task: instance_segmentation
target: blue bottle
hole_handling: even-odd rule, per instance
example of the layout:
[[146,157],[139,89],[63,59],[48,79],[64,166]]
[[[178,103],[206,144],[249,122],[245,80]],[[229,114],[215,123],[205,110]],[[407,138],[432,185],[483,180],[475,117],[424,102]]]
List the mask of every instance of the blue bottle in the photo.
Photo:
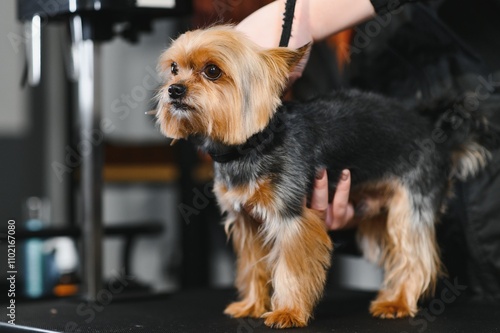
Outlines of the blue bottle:
[[[42,239],[35,238],[27,239],[24,245],[24,256],[25,260],[24,268],[22,273],[24,277],[25,287],[25,296],[31,298],[38,298],[44,295],[44,280],[43,276],[44,256],[43,248],[44,242]],[[41,218],[42,212],[42,201],[36,197],[31,197],[26,201],[27,207],[28,219],[25,223],[25,228],[30,231],[39,231],[43,229],[44,224]]]

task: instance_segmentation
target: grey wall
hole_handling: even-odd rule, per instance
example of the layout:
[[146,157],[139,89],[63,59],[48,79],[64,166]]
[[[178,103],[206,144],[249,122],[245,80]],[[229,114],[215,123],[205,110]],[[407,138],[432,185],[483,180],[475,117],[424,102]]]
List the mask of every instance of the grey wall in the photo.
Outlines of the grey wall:
[[21,25],[15,20],[15,1],[2,1],[0,4],[0,55],[1,62],[0,69],[0,99],[2,107],[0,109],[0,137],[21,137],[26,134],[31,124],[25,105],[23,98],[23,92],[19,86],[24,55],[23,42],[24,38]]
[[6,218],[22,219],[22,204],[27,197],[34,195],[41,195],[42,189],[42,172],[41,167],[43,144],[42,132],[43,120],[42,110],[31,110],[28,101],[28,95],[39,93],[28,89],[21,89],[20,85],[22,69],[24,62],[24,48],[22,26],[15,20],[15,1],[0,1],[0,8],[0,159],[0,211],[1,225],[4,225]]

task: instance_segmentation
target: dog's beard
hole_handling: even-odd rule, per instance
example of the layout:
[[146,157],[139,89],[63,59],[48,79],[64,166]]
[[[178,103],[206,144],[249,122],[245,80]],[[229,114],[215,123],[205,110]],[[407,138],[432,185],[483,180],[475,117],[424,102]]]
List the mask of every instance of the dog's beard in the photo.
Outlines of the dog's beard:
[[169,111],[171,115],[177,118],[182,119],[189,119],[192,112],[193,112],[192,108],[188,105],[184,103],[180,102],[171,102],[169,107]]

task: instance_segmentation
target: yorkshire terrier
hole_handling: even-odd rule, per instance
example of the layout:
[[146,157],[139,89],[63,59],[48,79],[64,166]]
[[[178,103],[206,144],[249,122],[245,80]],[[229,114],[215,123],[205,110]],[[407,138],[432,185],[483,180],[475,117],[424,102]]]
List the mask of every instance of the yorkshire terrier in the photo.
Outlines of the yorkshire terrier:
[[157,119],[163,134],[172,139],[189,139],[214,159],[214,191],[222,211],[226,212],[225,229],[232,238],[237,256],[236,285],[241,299],[227,306],[225,313],[233,317],[263,317],[266,325],[277,328],[304,327],[312,316],[313,308],[322,295],[331,258],[332,246],[322,214],[308,207],[316,174],[325,167],[329,176],[329,191],[333,194],[342,169],[350,169],[352,177],[351,200],[355,206],[360,247],[368,258],[382,265],[385,271],[382,289],[369,308],[374,317],[395,318],[416,315],[419,298],[433,292],[442,270],[435,233],[435,224],[445,205],[453,178],[466,179],[484,167],[497,143],[497,134],[483,117],[457,104],[410,108],[380,95],[352,90],[341,90],[307,102],[282,102],[282,96],[290,73],[308,51],[308,45],[297,50],[286,48],[262,49],[231,26],[215,26],[206,29],[185,32],[160,56],[159,69],[165,81],[158,93]]

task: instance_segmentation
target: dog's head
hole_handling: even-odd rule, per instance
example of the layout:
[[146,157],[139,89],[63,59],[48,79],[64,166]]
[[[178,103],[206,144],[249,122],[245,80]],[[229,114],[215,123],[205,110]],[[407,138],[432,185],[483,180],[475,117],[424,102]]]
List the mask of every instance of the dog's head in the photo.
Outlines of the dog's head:
[[286,48],[262,49],[243,34],[230,26],[216,26],[205,29],[187,32],[174,41],[171,45],[160,57],[159,70],[165,82],[159,91],[157,117],[163,134],[174,139],[185,138],[193,134],[201,135],[226,144],[242,144],[252,135],[263,129],[269,122],[277,108],[281,103],[281,97],[291,71],[307,52],[308,46],[295,50]]

